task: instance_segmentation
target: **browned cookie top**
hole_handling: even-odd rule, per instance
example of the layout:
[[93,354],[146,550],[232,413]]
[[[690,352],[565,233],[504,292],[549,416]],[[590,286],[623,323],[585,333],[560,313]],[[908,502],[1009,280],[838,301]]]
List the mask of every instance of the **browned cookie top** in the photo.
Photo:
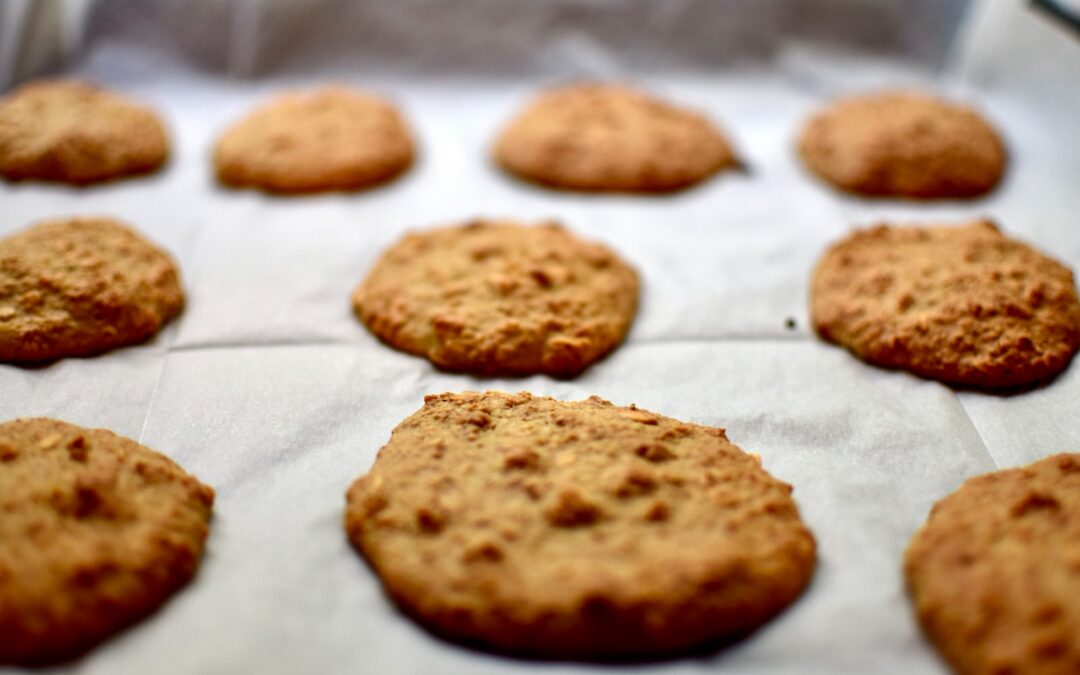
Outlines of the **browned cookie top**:
[[905,557],[905,571],[921,625],[950,664],[962,675],[1075,675],[1080,672],[1080,453],[1054,455],[1024,468],[999,471],[968,480],[958,490],[935,505],[925,525],[914,535]]
[[214,494],[212,489],[200,483],[163,455],[103,429],[88,430],[56,419],[22,419],[0,425],[0,663],[54,661],[87,649],[124,626],[150,613],[195,573],[207,534]]
[[403,119],[389,102],[372,94],[343,87],[327,87],[313,91],[285,94],[262,106],[227,130],[219,139],[214,151],[214,162],[220,182],[237,187],[254,187],[269,191],[297,193],[364,188],[387,181],[403,172],[411,165],[414,155],[413,141]]
[[803,160],[814,173],[840,189],[867,195],[923,198],[975,197],[996,187],[1002,175],[1006,160],[1004,144],[994,129],[972,109],[923,94],[908,92],[886,92],[840,100],[812,117],[803,128],[798,143]]
[[590,191],[654,192],[680,189],[696,183],[722,169],[735,167],[737,162],[726,140],[706,118],[694,112],[677,107],[625,86],[592,84],[561,87],[544,92],[504,129],[494,146],[494,158],[499,165],[522,178],[553,187]]
[[991,388],[1017,386],[1044,380],[1065,369],[1080,343],[1080,304],[1070,269],[1023,243],[1007,238],[990,222],[978,221],[959,227],[899,227],[882,225],[855,233],[830,247],[817,265],[811,283],[811,315],[816,329],[823,338],[840,344],[870,363],[909,371],[945,382]]
[[36,361],[91,354],[146,340],[183,307],[183,295],[176,268],[168,255],[116,220],[97,217],[77,217],[43,222],[0,240],[0,361]]
[[730,443],[722,429],[684,423],[630,406],[623,409],[596,397],[574,403],[522,394],[469,393],[428,396],[422,409],[398,425],[370,471],[348,489],[345,522],[349,536],[401,608],[436,631],[509,650],[553,657],[655,655],[750,630],[770,618],[797,597],[808,582],[815,564],[815,541],[801,521],[787,485],[764,472],[758,459]]
[[22,85],[0,100],[0,174],[11,180],[34,179],[86,184],[155,170],[163,164],[168,154],[168,141],[163,125],[154,112],[87,83],[59,80],[45,80]]
[[410,234],[386,251],[352,297],[356,313],[375,334],[398,349],[424,356],[442,368],[489,375],[543,373],[572,376],[608,352],[623,339],[635,314],[638,297],[638,280],[635,271],[604,246],[581,240],[554,223],[527,227],[506,221],[479,221]]

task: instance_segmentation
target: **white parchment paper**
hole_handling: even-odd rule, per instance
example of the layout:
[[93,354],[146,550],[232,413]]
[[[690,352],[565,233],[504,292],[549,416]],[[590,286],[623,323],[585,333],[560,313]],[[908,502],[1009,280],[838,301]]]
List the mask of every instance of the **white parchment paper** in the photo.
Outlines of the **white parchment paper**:
[[[127,220],[175,254],[189,299],[184,314],[149,344],[31,370],[0,365],[0,419],[44,414],[114,430],[168,454],[218,491],[212,531],[199,577],[154,615],[56,673],[466,673],[538,672],[941,673],[945,669],[916,629],[900,575],[901,552],[933,503],[971,475],[1079,447],[1080,370],[1075,366],[1048,386],[1012,397],[962,391],[865,365],[808,331],[806,298],[809,270],[826,245],[853,228],[878,221],[955,222],[985,215],[1075,267],[1080,263],[1080,69],[1080,45],[1018,2],[949,2],[629,0],[481,0],[189,2],[105,0],[87,12],[81,42],[62,70],[118,88],[157,107],[169,124],[175,153],[163,173],[83,190],[37,184],[0,185],[0,235],[53,216],[102,212]],[[344,490],[368,468],[395,424],[421,406],[424,393],[489,388],[577,399],[593,394],[694,422],[726,427],[733,442],[761,455],[768,471],[795,486],[795,497],[819,544],[818,569],[806,596],[750,638],[719,652],[632,666],[548,663],[493,656],[434,638],[394,610],[373,575],[348,546],[341,525]],[[349,295],[382,250],[405,232],[475,216],[560,220],[582,236],[607,242],[638,268],[644,281],[641,310],[626,344],[576,380],[474,378],[443,373],[377,342],[350,314]],[[491,167],[486,151],[496,130],[540,87],[582,75],[630,81],[706,113],[725,129],[750,167],[749,175],[725,174],[689,191],[666,197],[588,196],[542,190],[507,179]],[[818,106],[840,94],[895,85],[922,87],[973,102],[1005,133],[1013,157],[1001,189],[982,200],[925,205],[861,200],[836,194],[807,175],[792,150],[799,123]],[[367,86],[392,96],[410,121],[422,152],[417,166],[398,182],[373,191],[286,199],[224,190],[214,184],[208,154],[216,135],[235,118],[280,90],[332,81]]]

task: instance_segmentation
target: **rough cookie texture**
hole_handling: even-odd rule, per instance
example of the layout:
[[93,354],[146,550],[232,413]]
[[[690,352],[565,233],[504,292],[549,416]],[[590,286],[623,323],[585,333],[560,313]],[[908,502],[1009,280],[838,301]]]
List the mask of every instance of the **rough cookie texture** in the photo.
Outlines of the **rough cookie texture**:
[[125,626],[151,613],[195,574],[207,534],[214,493],[167,458],[135,442],[102,429],[89,430],[56,419],[20,419],[0,425],[0,663],[36,663],[67,658],[89,648]]
[[375,95],[342,87],[327,87],[311,92],[286,94],[259,108],[225,132],[215,146],[214,161],[218,178],[224,184],[237,187],[253,187],[273,192],[294,193],[360,189],[389,181],[405,171],[413,163],[414,145],[404,120],[390,103]]
[[591,84],[561,87],[542,94],[505,128],[494,145],[494,159],[501,167],[523,179],[553,187],[588,191],[656,192],[685,188],[723,169],[739,165],[724,136],[704,117],[624,86]]
[[612,349],[625,337],[636,310],[639,288],[636,272],[603,245],[582,241],[555,223],[529,227],[508,222],[479,220],[463,225],[411,233],[387,251],[353,295],[353,305],[358,316],[377,336],[399,349],[426,357],[441,368],[487,375],[544,373],[565,376],[576,374]]
[[799,151],[808,168],[824,180],[842,190],[872,196],[895,196],[915,198],[953,198],[978,196],[991,190],[998,184],[1006,163],[1005,146],[997,133],[975,110],[923,94],[908,92],[887,92],[840,100],[811,118],[802,130],[798,143]]
[[0,240],[0,362],[37,361],[92,354],[142,341],[157,333],[162,325],[182,310],[183,296],[176,267],[168,255],[122,224],[107,218],[80,217],[44,222]]
[[623,409],[596,397],[581,402],[562,402],[525,393],[469,393],[427,396],[422,409],[399,424],[369,472],[348,489],[345,523],[349,536],[401,608],[437,632],[515,652],[557,657],[602,657],[656,655],[752,630],[791,603],[808,583],[815,563],[815,541],[800,519],[788,485],[768,475],[757,458],[730,444],[722,429],[684,423],[631,406]]
[[153,111],[86,83],[60,80],[44,80],[20,86],[0,100],[0,174],[10,180],[31,179],[85,184],[154,171],[164,163],[168,154],[168,140],[162,123]]
[[831,247],[817,264],[811,283],[811,317],[817,331],[825,339],[840,344],[864,360],[880,366],[903,369],[944,382],[990,388],[1025,385],[1048,379],[1065,369],[1080,343],[1080,304],[1070,269],[1018,241],[1007,238],[990,222],[978,221],[959,227],[893,227],[882,225],[854,233]]
[[1023,468],[1000,471],[974,478],[934,506],[926,523],[914,536],[905,555],[905,572],[920,621],[926,633],[957,672],[966,675],[1075,675],[1080,672],[1080,453],[1054,455]]

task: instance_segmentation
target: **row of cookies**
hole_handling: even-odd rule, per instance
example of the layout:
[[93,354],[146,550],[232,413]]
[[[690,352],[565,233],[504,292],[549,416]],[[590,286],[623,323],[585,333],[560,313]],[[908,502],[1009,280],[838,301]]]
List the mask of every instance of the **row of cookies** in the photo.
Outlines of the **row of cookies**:
[[[1029,385],[1049,380],[1065,368],[1080,345],[1080,304],[1072,272],[1058,261],[1001,233],[991,222],[979,221],[961,226],[927,227],[880,226],[857,232],[830,247],[814,269],[810,286],[811,318],[820,337],[844,346],[867,362],[950,383],[992,389]],[[479,375],[576,375],[616,347],[625,338],[637,310],[640,283],[637,272],[606,245],[582,240],[555,223],[532,226],[481,220],[411,233],[384,252],[351,298],[356,316],[388,345],[426,358],[440,368]],[[0,240],[0,362],[30,362],[93,354],[149,338],[181,310],[184,301],[178,271],[168,255],[125,226],[105,218],[73,218],[39,224]]]
[[[553,658],[662,657],[746,635],[793,603],[810,583],[816,563],[816,540],[801,519],[789,485],[766,473],[759,458],[731,443],[723,429],[686,423],[634,407],[618,407],[596,397],[576,402],[490,391],[426,396],[423,408],[398,424],[370,470],[346,490],[344,530],[401,611],[439,634],[502,651]],[[0,423],[0,664],[42,664],[80,655],[124,627],[152,613],[196,574],[209,528],[215,492],[156,451],[106,431],[39,417]],[[937,504],[905,550],[903,570],[919,621],[935,645],[958,673],[1075,673],[1080,667],[1080,574],[1076,545],[1080,538],[1080,454],[1072,453],[971,479]]]
[[[666,192],[685,188],[723,170],[741,166],[727,138],[705,117],[626,86],[593,84],[559,87],[541,94],[508,124],[493,144],[496,164],[517,177],[554,188],[585,191]],[[805,125],[798,140],[799,152],[808,169],[839,189],[865,195],[919,198],[962,198],[982,195],[998,185],[1006,164],[1006,149],[999,135],[975,110],[934,97],[910,92],[888,92],[843,99],[813,116]],[[285,193],[362,189],[387,182],[409,169],[416,153],[413,138],[401,114],[386,99],[340,86],[285,95],[265,104],[224,132],[214,147],[214,163],[218,179],[225,185]],[[169,140],[155,112],[87,84],[69,81],[45,81],[24,85],[0,100],[0,174],[10,180],[38,179],[84,184],[156,170],[166,161]]]

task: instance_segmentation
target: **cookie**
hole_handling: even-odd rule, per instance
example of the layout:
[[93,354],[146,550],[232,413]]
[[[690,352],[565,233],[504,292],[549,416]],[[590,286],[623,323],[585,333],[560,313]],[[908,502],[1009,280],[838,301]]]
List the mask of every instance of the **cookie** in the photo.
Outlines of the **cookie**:
[[44,361],[71,356],[85,356],[144,341],[158,332],[162,325],[177,314],[183,306],[183,295],[176,267],[168,255],[119,222],[103,217],[76,217],[43,222],[0,240],[0,362]]
[[698,113],[680,108],[625,86],[591,84],[561,87],[543,93],[504,129],[494,145],[494,160],[505,170],[523,179],[551,187],[583,191],[662,192],[686,188],[724,169],[737,167],[738,163],[729,144],[712,123]]
[[369,472],[349,488],[344,522],[349,536],[400,608],[436,633],[515,653],[555,657],[609,658],[660,655],[749,632],[788,606],[806,587],[815,565],[815,543],[790,496],[791,487],[764,472],[758,459],[730,443],[722,429],[681,422],[633,407],[617,407],[597,397],[575,403],[524,394],[468,393],[426,396],[424,407],[398,425]]
[[389,181],[408,169],[414,159],[414,144],[404,121],[396,109],[387,101],[375,95],[343,87],[328,87],[312,91],[286,94],[262,106],[227,130],[219,139],[214,150],[214,162],[218,178],[223,184],[235,187],[252,187],[271,192],[302,193],[337,190],[359,190]]
[[76,655],[153,611],[195,574],[207,535],[214,492],[165,457],[133,441],[101,429],[86,429],[58,420],[39,418],[0,423],[0,663],[46,663]]
[[843,99],[825,108],[806,123],[798,140],[799,153],[808,168],[826,182],[842,190],[862,195],[924,199],[976,197],[992,190],[1000,181],[1006,164],[1006,147],[997,132],[980,114],[970,108],[927,95],[913,92],[887,92]]
[[41,180],[83,185],[158,170],[168,158],[169,144],[162,122],[152,110],[86,83],[66,80],[42,80],[21,86],[0,99],[0,174],[9,180]]
[[1080,672],[1080,454],[1058,454],[1022,468],[999,471],[968,480],[957,490],[934,506],[926,523],[914,536],[903,560],[906,577],[922,628],[948,662],[960,675],[1074,675]]
[[483,375],[519,375],[541,373],[560,376],[574,375],[621,343],[636,312],[639,287],[636,272],[605,246],[581,240],[554,222],[530,227],[509,222],[477,220],[466,224],[409,234],[385,252],[352,296],[355,313],[374,334],[396,348],[425,357],[440,368]]
[[989,221],[978,221],[957,227],[906,227],[882,225],[850,235],[828,249],[817,265],[811,281],[811,319],[820,337],[844,346],[861,359],[883,367],[903,369],[941,382],[985,388],[1016,387],[1049,379],[1067,367],[1080,342],[1080,303],[1070,269],[1023,243],[1006,237]]

